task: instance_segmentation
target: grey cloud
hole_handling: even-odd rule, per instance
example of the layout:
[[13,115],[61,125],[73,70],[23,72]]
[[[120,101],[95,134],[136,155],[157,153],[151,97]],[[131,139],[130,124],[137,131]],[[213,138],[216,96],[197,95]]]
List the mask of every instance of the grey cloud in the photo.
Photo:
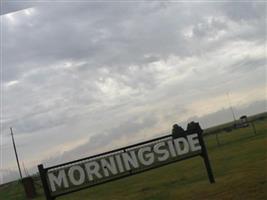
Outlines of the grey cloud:
[[[124,123],[114,127],[108,128],[105,125],[106,129],[107,130],[101,133],[100,131],[98,134],[91,136],[89,140],[84,144],[76,148],[69,151],[64,152],[63,154],[58,157],[52,157],[46,161],[49,165],[51,165],[63,160],[77,159],[86,156],[91,155],[90,151],[91,152],[97,153],[96,152],[100,153],[99,150],[113,144],[118,140],[119,140],[124,137],[126,138],[130,138],[146,128],[149,128],[157,123],[157,119],[152,115],[151,115],[143,117],[144,116],[136,116],[134,117],[132,116],[126,121]],[[130,141],[129,139],[129,143],[131,143]]]
[[228,70],[231,72],[235,72],[239,73],[241,72],[245,73],[249,71],[256,70],[259,68],[262,68],[260,69],[264,70],[266,66],[266,57],[260,58],[249,58],[249,57],[246,59],[244,59],[234,64],[232,69]]
[[[173,45],[173,39],[177,40],[176,45],[184,42],[172,33],[174,28],[178,30],[179,26],[175,21],[170,23],[168,19],[163,18],[161,14],[154,14],[137,16],[138,11],[146,9],[128,5],[108,7],[110,6],[102,6],[104,9],[99,12],[94,11],[95,7],[89,6],[80,10],[80,6],[74,8],[66,6],[62,8],[51,8],[37,7],[36,16],[33,18],[22,17],[26,22],[16,28],[16,32],[24,33],[18,35],[4,24],[4,45],[5,49],[4,54],[4,65],[9,67],[4,69],[5,79],[16,78],[16,71],[11,69],[15,67],[19,70],[36,67],[36,62],[43,67],[56,60],[73,59],[73,60],[86,59],[89,70],[94,70],[94,68],[105,65],[116,67],[141,63],[148,60],[142,57],[147,52],[156,51],[156,54],[163,55],[166,48],[167,51],[180,50]],[[153,17],[159,18],[157,20],[149,20]],[[158,31],[158,23],[162,24]],[[162,48],[157,48],[158,43]],[[85,22],[79,19],[87,19]],[[13,58],[16,54],[16,59]],[[58,15],[62,16],[60,19]],[[121,67],[118,69],[123,70]],[[179,53],[186,51],[184,50]]]
[[244,21],[257,20],[263,18],[264,18],[263,12],[265,14],[266,4],[265,2],[255,2],[251,1],[241,2],[231,1],[233,2],[227,2],[222,4],[222,9],[228,17],[234,20],[239,21]]
[[219,31],[226,30],[228,29],[227,24],[225,21],[221,21],[221,20],[215,18],[211,18],[210,21],[204,20],[204,21],[199,23],[195,26],[194,26],[192,31],[194,36],[198,38],[209,37],[215,37],[218,33]]
[[93,136],[90,140],[91,145],[93,145],[93,148],[106,145],[111,141],[117,139],[118,139],[123,136],[130,137],[134,134],[138,133],[139,131],[152,126],[156,124],[157,120],[150,112],[150,115],[144,116],[132,116],[123,123],[116,127],[111,128],[107,128],[106,133],[107,134]]
[[[87,64],[83,69],[87,69],[94,73],[95,68],[103,66],[111,66],[112,71],[125,71],[129,65],[142,64],[153,61],[166,58],[171,54],[177,54],[180,56],[190,56],[194,53],[197,53],[199,48],[195,48],[195,44],[189,43],[184,39],[179,30],[183,28],[188,23],[197,24],[194,28],[194,34],[200,36],[204,34],[212,35],[228,26],[214,18],[210,24],[206,24],[204,20],[206,15],[200,16],[198,20],[190,16],[191,18],[182,15],[184,8],[188,8],[186,4],[174,4],[168,5],[163,9],[155,3],[146,3],[144,8],[138,4],[116,4],[116,6],[100,4],[91,4],[56,7],[46,6],[36,7],[36,16],[30,18],[22,17],[26,22],[16,28],[16,32],[24,33],[19,35],[12,32],[12,30],[4,26],[5,30],[4,35],[6,46],[4,54],[4,65],[9,67],[4,68],[5,79],[10,80],[18,78],[16,74],[28,68],[36,67],[36,62],[40,66],[45,67],[59,59],[64,60],[78,60],[82,59],[86,60]],[[146,54],[158,55],[152,59],[143,58]],[[214,4],[208,4],[206,9],[212,11]],[[153,8],[151,12],[147,12],[147,8]],[[193,6],[188,9],[195,11]],[[198,10],[195,15],[200,15]],[[25,32],[25,26],[29,27]],[[263,14],[260,9],[258,13]],[[215,42],[214,46],[219,47]],[[228,10],[224,10],[226,15]],[[15,60],[13,55],[17,55]]]

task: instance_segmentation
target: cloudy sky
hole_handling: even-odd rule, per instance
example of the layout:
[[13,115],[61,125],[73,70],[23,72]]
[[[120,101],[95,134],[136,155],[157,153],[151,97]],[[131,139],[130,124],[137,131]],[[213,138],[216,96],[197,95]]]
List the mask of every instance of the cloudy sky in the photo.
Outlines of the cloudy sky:
[[10,136],[9,127],[13,127],[20,159],[28,170],[35,170],[38,164],[43,163],[47,166],[130,144],[170,132],[172,124],[178,123],[184,126],[190,120],[199,121],[204,128],[232,120],[232,116],[229,107],[229,98],[237,116],[245,114],[249,115],[266,111],[266,2],[232,2],[228,1],[212,2],[133,1],[123,2],[118,1],[90,2],[41,2],[1,1],[1,96],[2,100],[1,113],[1,182],[18,177],[15,159]]

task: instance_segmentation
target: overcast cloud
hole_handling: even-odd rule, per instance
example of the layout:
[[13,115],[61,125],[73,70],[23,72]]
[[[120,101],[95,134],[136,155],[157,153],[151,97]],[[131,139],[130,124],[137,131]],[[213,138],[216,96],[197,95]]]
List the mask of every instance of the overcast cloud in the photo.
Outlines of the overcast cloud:
[[68,3],[29,3],[23,5],[19,2],[3,1],[1,13],[2,55],[2,95],[3,101],[1,122],[3,126],[1,150],[1,168],[5,181],[15,176],[11,171],[16,168],[8,127],[13,126],[20,157],[27,167],[36,169],[37,164],[43,163],[50,165],[118,147],[170,132],[173,123],[185,124],[188,120],[200,121],[204,128],[231,120],[231,114],[228,109],[227,95],[229,91],[232,105],[239,116],[244,114],[248,115],[266,111],[266,2],[192,2],[184,3],[148,1],[136,2]]

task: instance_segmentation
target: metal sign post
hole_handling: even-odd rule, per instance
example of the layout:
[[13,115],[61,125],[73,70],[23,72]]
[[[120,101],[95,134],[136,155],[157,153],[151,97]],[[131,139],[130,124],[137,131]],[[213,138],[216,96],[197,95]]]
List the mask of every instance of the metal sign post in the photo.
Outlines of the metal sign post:
[[202,148],[202,157],[203,157],[206,168],[210,183],[215,183],[215,179],[214,178],[212,169],[210,163],[206,147],[203,137],[203,131],[200,127],[198,123],[196,124],[198,125],[196,125],[199,130],[197,131],[199,139],[200,144]]
[[176,135],[172,134],[150,140],[118,149],[81,159],[46,168],[42,165],[38,165],[40,175],[46,197],[47,200],[53,200],[58,197],[64,195],[98,185],[130,176],[153,169],[179,161],[199,156],[203,158],[210,183],[215,183],[215,181],[209,160],[202,134],[203,132],[198,123],[193,122],[188,125],[187,130],[180,135]]
[[46,177],[46,171],[43,166],[42,164],[37,166],[39,167],[38,168],[40,176],[42,182],[45,195],[47,200],[53,200],[56,198],[53,198],[50,194],[50,193]]

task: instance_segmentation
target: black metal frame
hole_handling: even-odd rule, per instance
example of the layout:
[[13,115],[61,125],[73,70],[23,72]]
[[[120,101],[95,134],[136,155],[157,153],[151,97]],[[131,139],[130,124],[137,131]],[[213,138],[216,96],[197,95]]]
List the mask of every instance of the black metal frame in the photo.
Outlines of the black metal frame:
[[201,147],[201,152],[190,155],[186,157],[181,158],[177,160],[170,161],[166,163],[162,163],[161,165],[157,165],[138,171],[133,172],[128,174],[117,177],[113,179],[104,181],[99,183],[95,183],[94,185],[87,186],[80,188],[61,193],[53,196],[50,192],[49,186],[47,180],[47,172],[52,169],[59,168],[64,166],[69,165],[86,160],[114,153],[120,151],[126,151],[126,149],[129,149],[138,146],[146,144],[167,138],[171,138],[172,136],[173,135],[168,135],[160,137],[150,140],[142,142],[132,145],[117,149],[107,152],[88,157],[61,164],[45,168],[42,164],[38,165],[38,168],[43,186],[45,195],[47,200],[53,200],[57,197],[64,195],[82,190],[87,188],[96,186],[102,184],[120,179],[140,173],[153,169],[157,168],[176,162],[192,158],[197,156],[201,156],[203,158],[210,184],[211,183],[215,183],[215,181],[210,163],[207,151],[204,140],[203,139],[203,132],[201,129],[196,132],[198,135],[199,143]]

